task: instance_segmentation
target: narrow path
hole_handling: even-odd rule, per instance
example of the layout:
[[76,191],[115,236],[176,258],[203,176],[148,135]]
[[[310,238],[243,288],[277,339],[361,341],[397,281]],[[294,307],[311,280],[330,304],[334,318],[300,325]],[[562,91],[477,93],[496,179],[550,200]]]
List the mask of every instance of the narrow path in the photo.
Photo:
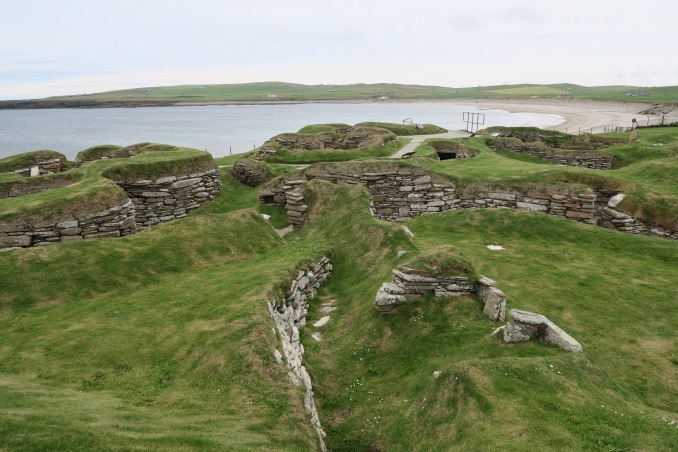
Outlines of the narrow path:
[[436,134],[424,135],[409,136],[404,138],[411,138],[412,140],[400,150],[388,158],[402,158],[403,155],[409,152],[413,152],[424,140],[431,138],[458,138],[469,137],[471,134],[467,132],[457,131],[449,131],[445,133]]

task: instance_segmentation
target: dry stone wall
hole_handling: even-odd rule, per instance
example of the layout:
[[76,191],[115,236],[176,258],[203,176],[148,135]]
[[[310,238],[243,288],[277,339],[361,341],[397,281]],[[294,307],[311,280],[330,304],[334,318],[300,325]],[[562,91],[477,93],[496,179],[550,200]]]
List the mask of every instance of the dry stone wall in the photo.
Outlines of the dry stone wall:
[[58,173],[63,171],[62,164],[62,160],[57,158],[58,159],[51,159],[38,162],[36,165],[28,168],[18,169],[13,172],[24,177],[33,177],[41,175],[53,174]]
[[618,203],[612,200],[619,193],[599,187],[594,188],[595,193],[535,194],[528,195],[506,191],[490,191],[469,194],[458,190],[452,182],[438,175],[432,175],[420,168],[413,167],[391,168],[381,171],[345,171],[338,167],[326,169],[310,167],[304,173],[295,175],[293,180],[287,180],[279,185],[265,187],[259,194],[260,203],[268,205],[285,206],[295,230],[302,226],[307,207],[304,201],[303,188],[304,182],[315,179],[325,180],[340,185],[362,185],[367,187],[371,195],[371,211],[375,217],[390,221],[403,221],[420,215],[444,212],[450,210],[492,208],[518,208],[541,212],[588,224],[594,224],[624,232],[678,240],[678,228],[661,226],[635,218],[615,209]]
[[136,231],[135,212],[133,203],[129,200],[123,204],[95,212],[84,213],[76,219],[54,223],[49,222],[20,226],[10,226],[4,225],[0,226],[0,248],[31,247],[55,242],[110,237],[121,237],[132,233]]
[[145,180],[118,182],[118,184],[129,196],[135,208],[137,228],[144,229],[160,223],[184,217],[192,210],[199,207],[206,202],[216,198],[221,193],[221,182],[218,169],[213,169],[206,172],[196,173],[180,176],[169,176],[159,178],[155,181]]
[[180,176],[159,177],[156,181],[144,180],[117,183],[128,195],[129,199],[121,205],[111,207],[101,211],[79,213],[71,220],[54,223],[50,222],[34,223],[15,226],[7,224],[0,225],[0,249],[35,246],[55,242],[85,239],[124,236],[160,223],[184,217],[192,210],[199,207],[206,202],[219,196],[221,189],[221,182],[218,168],[209,171]]
[[467,295],[474,295],[484,303],[484,312],[492,321],[505,321],[506,295],[500,290],[495,287],[496,282],[486,277],[482,277],[476,281],[463,276],[439,275],[432,276],[428,275],[423,275],[415,270],[400,264],[397,269],[394,269],[392,282],[383,283],[376,295],[374,304],[377,310],[384,315],[390,313],[395,306],[412,302],[421,299],[424,295],[431,294],[437,297],[445,297]]
[[[264,188],[259,195],[260,203],[287,207],[291,219],[296,218],[293,222],[296,228],[303,224],[303,215],[306,210],[300,185],[307,180],[318,179],[342,185],[365,185],[371,193],[371,210],[375,217],[390,221],[403,221],[420,215],[444,212],[450,210],[488,208],[521,208],[543,212],[590,224],[595,224],[594,213],[595,194],[562,194],[528,196],[516,193],[496,192],[469,194],[459,193],[452,182],[438,175],[432,175],[422,168],[410,167],[395,168],[382,171],[359,172],[355,171],[345,172],[338,168],[320,169],[311,167],[293,180],[284,181],[281,185]],[[290,204],[289,197],[294,201]],[[289,207],[296,206],[296,210]]]
[[[321,450],[327,451],[324,441],[326,435],[321,426],[314,399],[311,379],[303,363],[304,347],[300,340],[299,328],[305,325],[309,306],[309,301],[314,298],[318,289],[327,279],[331,274],[333,267],[328,257],[324,256],[315,264],[305,271],[300,271],[283,296],[271,298],[268,302],[269,311],[275,323],[281,342],[282,353],[285,357],[290,378],[296,386],[303,386],[305,390],[304,403],[314,428],[319,438]],[[282,357],[276,349],[276,359],[282,364]]]

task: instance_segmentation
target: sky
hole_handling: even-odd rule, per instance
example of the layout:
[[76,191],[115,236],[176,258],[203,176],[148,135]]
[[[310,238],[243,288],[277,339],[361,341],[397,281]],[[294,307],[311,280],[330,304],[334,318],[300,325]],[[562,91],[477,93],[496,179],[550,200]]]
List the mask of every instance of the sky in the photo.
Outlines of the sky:
[[0,99],[17,99],[88,93],[136,87],[190,84],[212,84],[275,81],[308,84],[393,83],[459,87],[523,83],[574,83],[588,86],[607,85],[659,86],[678,85],[678,3],[674,0],[566,0],[513,1],[485,0],[219,0],[117,0],[113,1],[89,0],[0,0]]

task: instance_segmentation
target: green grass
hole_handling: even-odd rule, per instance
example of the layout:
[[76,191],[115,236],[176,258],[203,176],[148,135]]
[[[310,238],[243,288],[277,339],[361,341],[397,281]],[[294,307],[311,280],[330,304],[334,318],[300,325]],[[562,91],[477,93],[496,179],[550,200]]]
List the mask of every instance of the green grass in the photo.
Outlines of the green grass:
[[[565,83],[544,85],[534,84],[500,85],[455,88],[451,87],[418,85],[386,84],[320,85],[306,85],[273,81],[266,82],[224,85],[188,85],[138,88],[83,95],[64,96],[33,100],[0,102],[0,108],[48,108],[103,107],[164,105],[187,105],[221,103],[259,103],[335,101],[375,101],[386,93],[391,100],[426,100],[483,99],[521,99],[534,97],[553,98],[565,93],[569,98],[642,103],[678,101],[678,86],[650,87],[606,86],[589,87]],[[647,97],[628,96],[629,93],[650,93]],[[275,98],[268,97],[269,93],[277,94]]]
[[[238,183],[222,169],[223,193],[187,217],[125,238],[63,243],[0,254],[0,450],[313,450],[318,444],[304,408],[302,390],[291,385],[285,365],[276,363],[272,351],[279,346],[265,303],[268,294],[282,290],[298,270],[323,254],[331,254],[334,272],[311,305],[307,325],[299,329],[328,448],[336,451],[401,450],[678,450],[678,394],[677,296],[678,242],[615,232],[538,213],[515,210],[468,210],[418,217],[404,223],[415,235],[410,239],[399,225],[375,219],[369,213],[370,198],[366,188],[311,181],[305,190],[308,209],[303,229],[280,239],[272,228],[286,224],[284,208],[258,207],[258,190]],[[509,159],[490,151],[479,137],[463,141],[478,152],[476,158],[442,161],[420,158],[388,162],[389,167],[417,165],[449,177],[466,189],[495,186],[550,191],[601,184],[625,190],[631,203],[645,195],[649,207],[672,213],[676,192],[672,130],[641,131],[639,143],[615,146],[615,155],[627,155],[629,164],[609,172],[541,165]],[[482,314],[482,303],[472,298],[425,298],[381,316],[372,304],[378,289],[398,264],[438,270],[463,268],[491,277],[507,295],[508,307],[542,313],[580,342],[584,352],[574,354],[536,342],[507,345],[489,334],[498,326]],[[325,314],[320,303],[332,300],[337,308],[323,329],[311,325]],[[344,165],[366,170],[386,165],[382,160],[324,164]],[[80,171],[100,172],[115,162],[105,161],[84,165]],[[489,251],[487,244],[502,244],[503,251]],[[320,343],[310,337],[318,330],[325,335]],[[270,211],[275,216],[270,223],[259,215]],[[665,147],[651,147],[659,139]]]
[[0,159],[0,173],[5,173],[36,166],[39,161],[58,159],[65,163],[66,159],[64,155],[55,151],[47,150],[39,150],[30,152],[14,155]]
[[293,164],[311,164],[319,162],[339,162],[383,157],[387,157],[394,154],[404,146],[405,142],[400,139],[387,143],[382,146],[368,146],[357,149],[339,150],[315,150],[293,151],[281,148],[277,152],[277,154],[266,157],[266,161],[270,163]]

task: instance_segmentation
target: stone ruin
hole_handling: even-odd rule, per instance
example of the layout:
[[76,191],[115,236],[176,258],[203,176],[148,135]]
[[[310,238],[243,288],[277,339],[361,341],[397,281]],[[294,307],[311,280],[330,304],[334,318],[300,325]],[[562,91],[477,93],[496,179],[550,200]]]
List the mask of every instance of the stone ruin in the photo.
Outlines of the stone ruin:
[[273,296],[268,302],[269,311],[275,323],[276,329],[279,334],[282,351],[282,355],[277,349],[274,354],[278,363],[282,364],[282,356],[284,355],[287,365],[289,377],[295,386],[303,386],[305,391],[304,398],[304,405],[310,417],[312,425],[318,436],[321,450],[327,451],[324,441],[326,434],[322,428],[314,400],[311,378],[303,362],[304,347],[300,340],[299,328],[305,325],[310,301],[314,298],[318,289],[331,275],[333,267],[328,256],[322,256],[318,262],[307,269],[299,272],[282,296]]
[[583,350],[581,344],[543,315],[522,310],[512,309],[509,313],[511,320],[505,326],[498,328],[495,332],[503,332],[503,340],[507,343],[515,343],[524,342],[534,339],[540,340],[546,344],[556,346],[568,351],[575,352],[579,352]]
[[255,187],[267,182],[273,178],[273,174],[266,168],[264,163],[250,159],[242,159],[236,161],[232,167],[231,173],[235,180],[245,185]]
[[436,154],[441,161],[445,160],[461,158],[469,158],[477,156],[478,151],[461,143],[447,140],[433,140],[428,142],[436,151]]
[[300,152],[308,150],[342,150],[357,149],[369,146],[382,146],[386,143],[397,140],[397,135],[383,128],[363,125],[350,126],[338,124],[340,125],[331,125],[335,132],[305,133],[285,133],[277,135],[269,140],[257,151],[255,158],[262,160],[269,156],[277,154],[280,147],[293,152]]
[[474,295],[484,303],[483,312],[493,321],[505,321],[506,296],[503,292],[495,287],[496,282],[484,276],[476,280],[465,276],[443,275],[428,275],[404,265],[400,265],[393,271],[393,280],[382,284],[376,296],[374,303],[377,310],[383,315],[389,314],[396,306],[419,300],[426,295],[433,295],[437,297],[444,297],[468,295]]
[[360,168],[353,164],[338,164],[314,165],[301,172],[273,181],[259,192],[260,204],[285,207],[295,230],[302,226],[307,208],[304,200],[303,187],[308,180],[318,179],[341,185],[362,185],[367,187],[371,196],[371,212],[376,218],[398,222],[422,215],[439,213],[450,210],[499,208],[524,209],[545,213],[588,224],[597,225],[620,231],[674,240],[678,240],[678,228],[657,225],[631,216],[615,209],[619,201],[608,204],[612,198],[624,194],[598,187],[588,193],[575,192],[570,189],[560,189],[561,193],[520,193],[513,189],[508,189],[480,187],[476,190],[460,189],[449,179],[414,166],[401,166],[387,163]]

